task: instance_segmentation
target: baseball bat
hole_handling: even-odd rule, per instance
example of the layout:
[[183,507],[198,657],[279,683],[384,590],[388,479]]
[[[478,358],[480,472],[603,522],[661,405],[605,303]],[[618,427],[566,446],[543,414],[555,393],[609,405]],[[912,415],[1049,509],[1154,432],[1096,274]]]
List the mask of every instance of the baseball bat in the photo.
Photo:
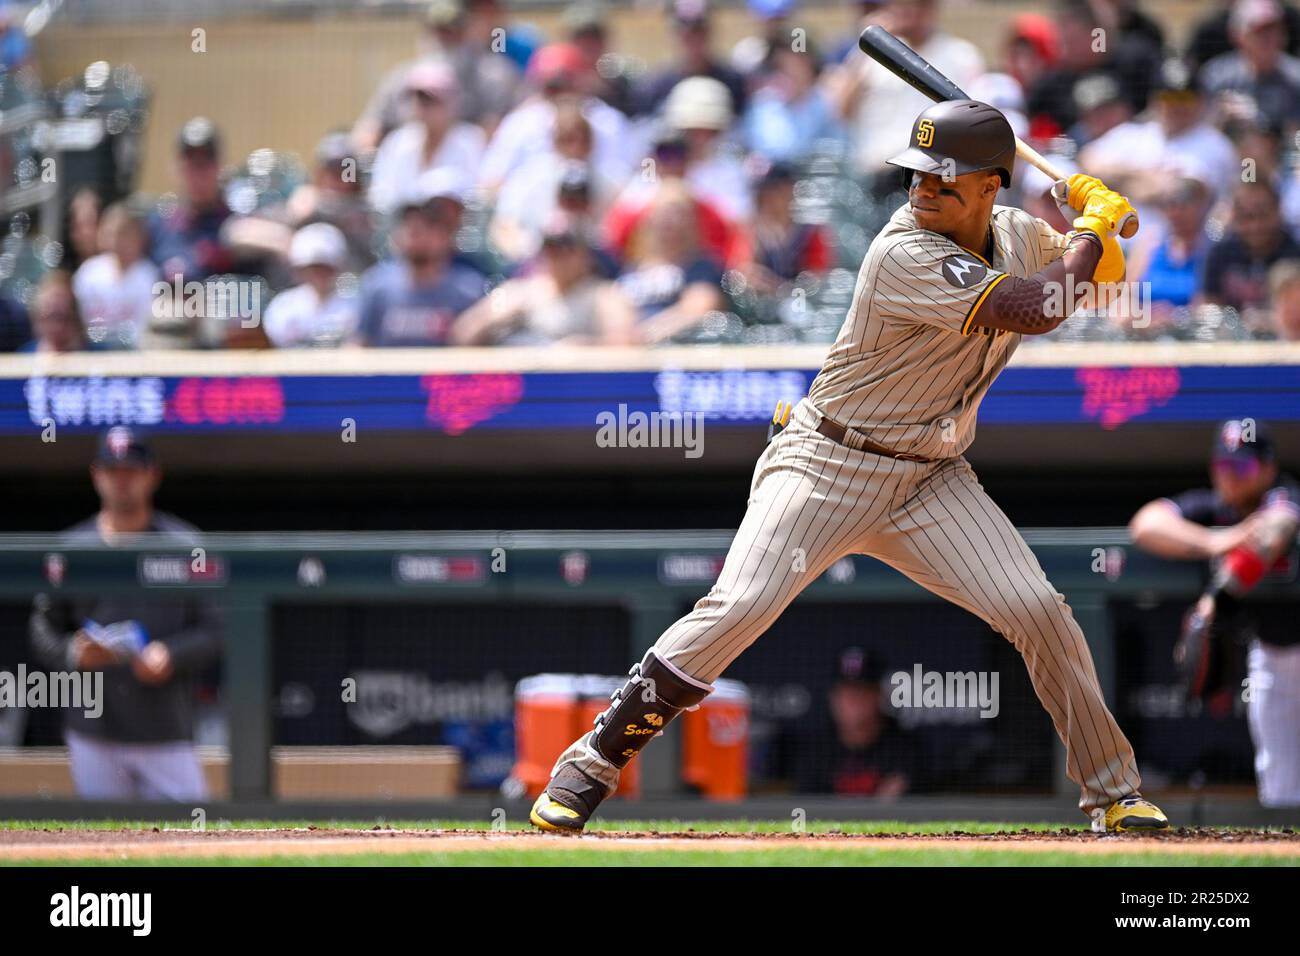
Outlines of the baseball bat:
[[[970,98],[960,87],[902,41],[879,25],[870,25],[861,33],[859,40],[860,49],[900,79],[935,102]],[[1016,155],[1055,181],[1065,181],[1069,176],[1016,136]],[[1127,239],[1138,230],[1138,221],[1135,213],[1125,224],[1121,234]]]

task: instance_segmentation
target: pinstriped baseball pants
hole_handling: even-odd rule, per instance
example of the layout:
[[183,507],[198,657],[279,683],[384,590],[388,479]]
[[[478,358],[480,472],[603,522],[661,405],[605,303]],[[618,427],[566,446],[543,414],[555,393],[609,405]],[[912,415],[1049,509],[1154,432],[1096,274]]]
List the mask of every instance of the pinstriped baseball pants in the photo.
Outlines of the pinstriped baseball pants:
[[[838,559],[850,554],[867,554],[893,567],[927,589],[980,617],[1018,649],[1025,661],[1034,688],[1067,750],[1067,774],[1081,788],[1080,807],[1085,813],[1139,790],[1140,779],[1131,745],[1107,708],[1085,638],[1063,598],[1049,583],[1034,555],[1004,513],[990,500],[964,457],[928,463],[907,462],[850,449],[815,432],[816,414],[806,399],[798,404],[789,426],[766,447],[755,468],[747,510],[715,586],[689,612],[666,630],[653,647],[657,656],[693,679],[710,684],[769,627],[802,590]],[[607,786],[617,786],[618,770],[594,752],[590,732],[565,751],[555,766],[571,761]]]

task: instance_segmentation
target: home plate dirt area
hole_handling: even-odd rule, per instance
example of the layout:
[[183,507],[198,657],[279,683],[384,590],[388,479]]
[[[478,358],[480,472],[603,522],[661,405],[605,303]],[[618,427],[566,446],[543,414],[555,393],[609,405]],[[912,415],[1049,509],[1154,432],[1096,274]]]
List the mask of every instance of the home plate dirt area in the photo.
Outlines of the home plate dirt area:
[[181,858],[187,859],[298,856],[434,854],[495,850],[526,851],[695,851],[718,852],[795,849],[857,850],[924,849],[949,851],[982,850],[1092,854],[1142,853],[1293,857],[1300,861],[1300,832],[1288,829],[1278,831],[1178,828],[1162,833],[1096,834],[1078,829],[927,833],[754,833],[719,831],[597,831],[577,836],[517,830],[427,829],[388,828],[346,829],[324,827],[194,830],[186,828],[82,829],[74,827],[0,830],[0,861],[115,860]]

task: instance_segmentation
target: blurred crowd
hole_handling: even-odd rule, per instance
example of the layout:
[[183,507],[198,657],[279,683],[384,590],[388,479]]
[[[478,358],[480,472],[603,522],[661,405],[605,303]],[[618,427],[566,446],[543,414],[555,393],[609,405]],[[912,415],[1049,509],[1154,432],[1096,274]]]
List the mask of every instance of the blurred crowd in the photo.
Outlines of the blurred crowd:
[[[940,28],[941,0],[863,0],[846,6],[839,35],[812,36],[793,0],[747,0],[751,35],[723,50],[706,0],[673,0],[666,9],[674,42],[666,60],[652,67],[611,48],[611,9],[592,0],[565,9],[559,36],[542,43],[498,0],[434,0],[423,17],[422,54],[386,75],[351,128],[326,132],[306,165],[271,149],[231,157],[215,124],[197,116],[175,134],[175,192],[106,203],[101,191],[83,189],[69,199],[66,240],[40,279],[0,300],[0,345],[40,352],[82,349],[791,342],[832,340],[851,300],[858,265],[872,237],[905,200],[900,173],[884,161],[903,147],[926,100],[858,51],[856,37],[871,22],[893,31],[971,95],[1004,110],[1019,135],[1061,165],[1094,174],[1135,201],[1144,226],[1127,248],[1132,297],[1071,319],[1053,338],[1163,340],[1300,339],[1300,181],[1294,168],[1300,124],[1300,11],[1274,0],[1222,1],[1181,48],[1137,0],[1060,0],[1043,12],[1015,15],[998,44],[982,49]],[[1067,229],[1046,177],[1022,162],[1003,200]]]

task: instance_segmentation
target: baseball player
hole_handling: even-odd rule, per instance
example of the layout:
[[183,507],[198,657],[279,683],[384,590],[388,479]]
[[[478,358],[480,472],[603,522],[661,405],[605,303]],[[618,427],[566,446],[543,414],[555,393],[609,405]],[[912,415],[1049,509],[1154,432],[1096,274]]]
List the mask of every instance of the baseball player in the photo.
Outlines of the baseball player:
[[1013,525],[987,496],[963,454],[973,439],[979,403],[1024,336],[1050,332],[1073,311],[1061,293],[1123,278],[1125,264],[1115,236],[1134,212],[1128,201],[1092,177],[1074,176],[1057,188],[1074,211],[1073,231],[1064,235],[1019,209],[994,204],[999,190],[1011,183],[1016,152],[1013,131],[1003,114],[987,104],[959,99],[934,105],[915,119],[909,146],[890,161],[907,176],[908,198],[873,241],[860,268],[852,306],[824,365],[782,431],[767,445],[754,470],[747,510],[714,588],[649,649],[593,728],[562,754],[529,817],[541,829],[579,831],[617,784],[621,769],[682,710],[698,705],[731,662],[769,627],[791,601],[837,559],[850,554],[873,555],[938,595],[974,613],[1014,644],[1024,658],[1036,691],[1067,749],[1067,773],[1081,787],[1080,807],[1099,831],[1168,827],[1166,815],[1138,794],[1141,782],[1132,747],[1106,706],[1083,632]]
[[[75,709],[66,710],[64,732],[75,790],[82,798],[193,801],[207,798],[207,787],[193,742],[195,677],[220,657],[222,622],[219,606],[203,598],[148,599],[131,595],[64,597],[51,591],[36,595],[28,635],[37,659],[53,671],[102,671],[105,700],[102,714],[94,716]],[[71,528],[64,537],[70,547],[126,546],[148,532],[188,551],[197,540],[195,528],[153,507],[153,497],[162,475],[151,447],[139,433],[123,425],[104,432],[90,473],[102,506],[97,514]]]
[[1186,616],[1174,656],[1189,698],[1208,698],[1221,691],[1240,692],[1240,683],[1231,662],[1232,643],[1248,645],[1247,664],[1250,693],[1246,695],[1248,724],[1255,749],[1255,766],[1260,804],[1269,807],[1300,807],[1300,634],[1280,627],[1261,628],[1251,615],[1247,596],[1258,582],[1272,576],[1294,577],[1300,558],[1295,540],[1300,518],[1300,485],[1279,471],[1270,434],[1262,423],[1246,419],[1228,421],[1220,427],[1211,455],[1211,489],[1198,489],[1148,503],[1133,518],[1129,528],[1136,546],[1165,558],[1210,561],[1211,572],[1207,588]]

